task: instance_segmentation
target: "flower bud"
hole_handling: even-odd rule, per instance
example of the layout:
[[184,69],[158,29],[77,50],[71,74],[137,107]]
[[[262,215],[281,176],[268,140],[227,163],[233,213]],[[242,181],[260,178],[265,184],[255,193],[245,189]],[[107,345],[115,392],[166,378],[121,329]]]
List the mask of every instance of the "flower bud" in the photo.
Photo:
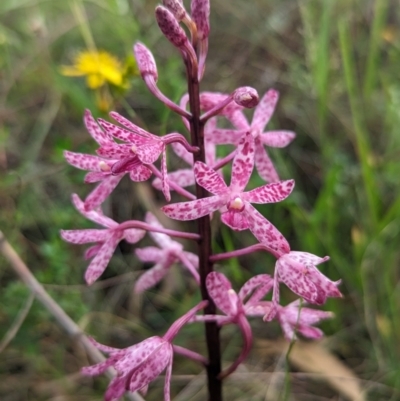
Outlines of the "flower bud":
[[152,53],[146,46],[139,42],[137,42],[134,46],[133,50],[139,70],[143,79],[144,79],[146,75],[151,75],[157,82],[158,76],[157,67]]
[[162,32],[167,39],[174,45],[179,48],[181,48],[185,45],[188,40],[185,31],[181,27],[171,11],[166,8],[162,6],[158,6],[155,11],[156,17],[157,22]]
[[243,87],[236,89],[236,90],[233,97],[235,102],[239,105],[244,107],[247,108],[252,108],[256,106],[259,102],[259,97],[257,92],[254,88],[245,86],[247,87]]
[[209,0],[192,0],[191,5],[191,16],[195,23],[196,23],[197,29],[198,38],[201,40],[206,38],[209,36],[210,28],[209,22],[210,8],[210,4]]
[[178,21],[182,21],[185,17],[187,13],[182,3],[182,1],[176,0],[163,0],[163,3],[166,8],[173,14]]

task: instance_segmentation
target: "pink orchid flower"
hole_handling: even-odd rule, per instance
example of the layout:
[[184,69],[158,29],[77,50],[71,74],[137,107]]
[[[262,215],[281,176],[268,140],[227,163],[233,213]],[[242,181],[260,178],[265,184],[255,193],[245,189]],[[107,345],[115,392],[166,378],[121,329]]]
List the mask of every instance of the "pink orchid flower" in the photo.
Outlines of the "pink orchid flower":
[[[117,375],[110,383],[104,397],[105,401],[115,401],[120,399],[126,391],[134,392],[143,389],[147,389],[147,386],[166,369],[164,392],[164,401],[170,401],[170,384],[172,371],[173,355],[174,350],[185,355],[187,351],[182,347],[173,347],[172,342],[175,337],[183,326],[192,318],[194,314],[207,305],[207,301],[202,301],[195,307],[190,310],[182,317],[172,324],[170,328],[163,337],[156,336],[148,338],[140,343],[124,349],[117,349],[103,345],[91,339],[94,345],[100,350],[109,354],[108,360],[94,365],[82,368],[82,374],[90,376],[95,376],[104,373],[109,367],[113,367],[117,371]],[[192,351],[187,350],[189,355],[193,355]]]
[[290,341],[296,339],[296,331],[305,337],[313,339],[318,339],[323,337],[323,332],[319,329],[312,326],[325,319],[332,318],[334,314],[331,312],[316,310],[310,308],[302,307],[300,300],[297,300],[285,306],[278,305],[277,309],[276,318],[280,323],[286,339]]
[[267,305],[265,308],[260,300],[271,290],[273,284],[273,280],[269,275],[265,274],[258,275],[253,277],[244,284],[238,294],[233,290],[230,282],[222,273],[212,272],[207,275],[206,281],[206,285],[209,296],[214,302],[217,308],[221,310],[225,315],[198,315],[193,317],[192,321],[200,322],[209,321],[214,321],[220,326],[232,323],[238,325],[242,333],[243,339],[243,346],[241,354],[233,364],[221,374],[221,378],[229,375],[245,360],[249,353],[252,345],[252,334],[250,326],[246,316],[263,316],[271,306]]
[[[142,262],[156,262],[155,266],[145,272],[138,280],[135,285],[135,292],[140,293],[157,284],[168,272],[173,264],[179,261],[189,270],[199,284],[199,275],[197,271],[198,265],[198,256],[190,252],[184,251],[181,244],[171,239],[168,235],[150,231],[150,235],[160,248],[152,246],[140,249],[136,249],[135,253]],[[162,226],[153,214],[147,212],[145,221],[149,224],[153,226],[162,228]]]
[[321,258],[315,255],[305,252],[291,251],[283,255],[277,260],[275,267],[273,295],[272,301],[273,306],[263,319],[267,321],[272,320],[275,316],[279,302],[279,282],[286,284],[294,293],[301,297],[307,302],[312,304],[323,305],[328,297],[343,297],[338,288],[341,280],[335,282],[330,280],[319,271],[316,266],[328,260],[328,256]]
[[[85,201],[85,209],[90,210],[94,209],[101,205],[104,201],[111,193],[125,174],[129,173],[131,180],[136,182],[149,180],[152,173],[134,153],[130,152],[115,152],[105,153],[101,152],[103,157],[66,151],[65,150],[64,155],[68,163],[79,169],[89,171],[85,178],[86,183],[101,182],[88,196]],[[103,148],[118,146],[110,135],[102,131],[94,119],[90,111],[86,110],[84,117],[84,122],[88,131],[95,141]]]
[[167,201],[170,201],[170,195],[167,174],[166,145],[171,143],[178,142],[182,144],[188,150],[195,151],[197,148],[190,146],[184,137],[177,133],[171,133],[162,137],[154,135],[137,126],[114,111],[109,115],[126,128],[121,128],[102,119],[97,120],[106,133],[124,142],[123,144],[117,143],[111,143],[105,144],[96,152],[101,156],[113,157],[118,156],[122,157],[130,155],[136,155],[139,160],[146,165],[152,165],[159,157],[162,153],[161,168],[162,191]]
[[177,220],[193,220],[209,214],[223,207],[221,219],[224,223],[235,230],[250,229],[254,236],[263,244],[279,255],[290,251],[289,245],[281,233],[250,204],[255,203],[261,204],[283,201],[291,192],[294,186],[294,180],[283,181],[278,183],[268,184],[247,192],[243,192],[250,178],[254,164],[254,140],[250,133],[247,133],[240,142],[233,162],[231,183],[228,187],[219,174],[205,164],[200,162],[195,163],[195,176],[198,184],[214,195],[206,198],[164,206],[162,209],[167,216]]
[[85,251],[85,259],[93,258],[88,267],[85,274],[85,279],[88,285],[90,285],[97,280],[104,271],[108,264],[119,242],[123,239],[132,244],[137,242],[144,237],[146,231],[132,228],[123,230],[119,229],[119,224],[102,213],[100,209],[88,211],[85,209],[85,205],[76,194],[72,194],[72,199],[73,203],[76,208],[83,216],[92,221],[105,227],[105,229],[91,229],[69,230],[61,230],[61,236],[64,240],[76,244],[97,243]]
[[[251,124],[249,124],[243,113],[236,108],[225,112],[226,117],[235,125],[236,129],[226,129],[216,128],[211,136],[212,140],[215,144],[238,144],[241,139],[247,132],[251,133],[255,140],[255,164],[260,177],[267,182],[277,182],[280,180],[275,168],[265,149],[265,146],[280,148],[286,147],[295,137],[295,133],[290,131],[282,130],[264,132],[265,127],[270,120],[275,109],[279,96],[277,91],[272,89],[267,91],[255,109]],[[242,118],[238,117],[242,113]]]

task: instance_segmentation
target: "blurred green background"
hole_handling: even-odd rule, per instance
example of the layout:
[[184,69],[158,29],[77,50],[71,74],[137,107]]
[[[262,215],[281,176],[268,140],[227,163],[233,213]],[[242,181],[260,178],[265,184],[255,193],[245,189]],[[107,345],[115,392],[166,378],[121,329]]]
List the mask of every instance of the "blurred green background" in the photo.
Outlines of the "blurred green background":
[[[335,311],[335,318],[321,325],[327,336],[322,345],[299,364],[283,351],[279,326],[255,322],[256,344],[251,358],[241,370],[244,380],[228,381],[226,400],[400,400],[400,188],[400,9],[397,0],[211,0],[210,52],[202,90],[228,92],[241,85],[254,86],[261,95],[272,86],[281,92],[280,102],[269,127],[294,130],[298,137],[288,148],[270,152],[283,179],[295,178],[297,187],[288,201],[259,208],[285,235],[294,249],[332,257],[320,270],[334,280],[341,278],[344,299],[331,299],[323,309]],[[135,41],[140,40],[153,50],[158,65],[161,89],[177,102],[185,90],[184,71],[176,50],[162,37],[153,17],[155,1],[103,0],[77,1],[1,0],[0,11],[0,228],[37,278],[80,327],[101,342],[123,348],[154,334],[163,333],[170,323],[195,303],[196,287],[186,284],[177,269],[157,291],[150,291],[139,299],[131,293],[136,272],[143,268],[130,245],[122,243],[101,280],[88,289],[83,282],[83,247],[62,243],[58,230],[93,227],[71,207],[70,193],[87,194],[91,187],[82,183],[84,173],[66,165],[61,151],[94,152],[95,144],[85,130],[81,118],[86,107],[99,117],[111,106],[153,133],[184,132],[182,122],[149,94],[128,59],[130,89],[109,84],[96,91],[88,89],[84,78],[62,76],[60,67],[72,64],[77,53],[94,47],[111,53],[124,64]],[[0,254],[0,400],[5,401],[40,400],[67,401],[101,400],[108,379],[83,380],[78,369],[89,362],[80,348],[29,293],[6,260]],[[164,201],[147,183],[138,188],[125,179],[106,204],[107,213],[118,221],[142,217],[148,204],[154,212]],[[178,357],[175,362],[172,392],[176,400],[206,400],[200,368]],[[237,289],[254,273],[272,272],[274,260],[260,253],[223,263],[218,268],[228,275]],[[255,242],[252,236],[223,229],[215,239],[215,251],[239,248]],[[178,342],[201,351],[204,347],[202,327],[193,325],[182,331]],[[223,330],[224,360],[232,360],[240,350],[240,336],[230,327]],[[330,384],[331,356],[339,365],[339,387]],[[148,400],[161,399],[162,379],[149,388]],[[346,366],[354,372],[354,380],[340,380]],[[285,302],[295,298],[288,291],[282,290]],[[180,167],[181,163],[171,157],[170,168]],[[352,396],[344,388],[357,384]],[[190,228],[166,221],[168,227]],[[255,176],[251,188],[262,183]]]

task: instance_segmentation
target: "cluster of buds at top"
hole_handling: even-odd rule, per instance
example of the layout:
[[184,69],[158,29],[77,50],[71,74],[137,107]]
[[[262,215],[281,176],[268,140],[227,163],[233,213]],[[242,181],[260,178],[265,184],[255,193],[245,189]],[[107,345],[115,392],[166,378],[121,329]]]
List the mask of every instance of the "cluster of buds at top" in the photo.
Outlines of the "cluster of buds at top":
[[[172,345],[172,340],[183,325],[194,322],[214,322],[219,325],[236,324],[243,335],[243,348],[237,360],[219,375],[219,380],[232,373],[248,354],[252,343],[252,334],[248,317],[262,317],[264,321],[277,320],[281,325],[286,338],[292,340],[297,332],[309,338],[319,338],[323,333],[313,326],[332,314],[303,307],[303,301],[297,301],[285,306],[280,305],[279,286],[282,282],[307,303],[321,305],[330,297],[340,297],[339,281],[333,282],[322,274],[316,266],[327,260],[305,252],[292,251],[288,242],[275,226],[252,205],[280,202],[287,198],[294,188],[294,180],[281,180],[267,152],[267,147],[284,148],[295,138],[294,132],[283,130],[264,131],[278,102],[278,92],[271,88],[260,100],[255,88],[241,87],[228,94],[192,90],[204,74],[209,32],[209,0],[192,0],[189,14],[180,0],[166,0],[156,10],[156,19],[163,34],[181,53],[187,70],[189,90],[178,105],[161,92],[157,86],[158,72],[153,55],[142,42],[134,44],[134,52],[141,75],[151,93],[182,118],[192,140],[191,145],[184,135],[175,132],[162,136],[151,134],[115,112],[109,113],[117,125],[101,119],[95,120],[88,110],[85,114],[84,121],[88,131],[99,146],[95,156],[65,151],[66,160],[73,166],[88,171],[84,182],[98,184],[83,202],[77,195],[73,196],[74,205],[83,216],[104,227],[103,229],[63,230],[61,234],[66,241],[79,244],[94,243],[86,252],[85,257],[91,260],[84,277],[89,285],[100,278],[120,240],[138,243],[148,231],[157,245],[135,250],[141,261],[155,264],[137,280],[134,290],[140,293],[154,286],[167,274],[174,263],[182,264],[209,297],[177,321],[164,337],[152,337],[123,351],[96,344],[98,348],[110,354],[106,362],[84,369],[84,373],[91,375],[102,373],[108,366],[114,366],[118,374],[107,390],[106,400],[116,400],[126,391],[146,390],[148,384],[166,368],[165,400],[169,400],[169,386],[173,350],[207,365],[207,360],[194,352]],[[269,252],[277,259],[273,276],[264,274],[252,277],[237,294],[225,276],[215,271],[201,277],[199,256],[184,250],[183,245],[170,237],[194,240],[204,240],[199,234],[170,230],[163,227],[151,213],[147,214],[144,222],[134,220],[118,223],[103,214],[100,207],[126,173],[135,182],[148,180],[154,175],[153,186],[162,191],[167,202],[171,200],[170,190],[184,197],[186,201],[164,205],[161,210],[172,219],[185,221],[212,218],[219,212],[221,222],[235,231],[249,230],[258,242],[250,247],[210,256],[209,263],[258,251]],[[191,167],[168,173],[167,151],[168,146]],[[257,188],[247,189],[254,167],[265,184]],[[217,158],[216,147],[226,144],[232,145],[236,148],[221,160]],[[201,316],[196,314],[201,308],[206,308],[209,300],[224,314],[208,313]],[[232,161],[230,184],[226,185],[221,169]],[[189,189],[195,185],[210,196],[198,197]],[[244,108],[255,108],[251,123],[244,113]],[[221,128],[220,119],[228,120],[233,128]],[[263,299],[271,291],[272,295],[269,301]],[[190,39],[181,25],[185,25],[190,34]],[[156,165],[161,155],[160,167]]]

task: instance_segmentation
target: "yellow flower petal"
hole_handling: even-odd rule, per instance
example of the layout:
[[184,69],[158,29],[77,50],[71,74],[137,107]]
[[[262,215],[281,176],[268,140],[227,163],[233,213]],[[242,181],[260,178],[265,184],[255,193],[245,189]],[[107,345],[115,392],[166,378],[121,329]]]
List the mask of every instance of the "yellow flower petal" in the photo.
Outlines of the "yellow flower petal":
[[86,75],[86,74],[73,66],[61,66],[60,69],[60,73],[65,76],[81,76]]
[[87,76],[86,80],[87,86],[91,89],[96,89],[100,87],[105,84],[105,79],[99,74],[91,74]]

